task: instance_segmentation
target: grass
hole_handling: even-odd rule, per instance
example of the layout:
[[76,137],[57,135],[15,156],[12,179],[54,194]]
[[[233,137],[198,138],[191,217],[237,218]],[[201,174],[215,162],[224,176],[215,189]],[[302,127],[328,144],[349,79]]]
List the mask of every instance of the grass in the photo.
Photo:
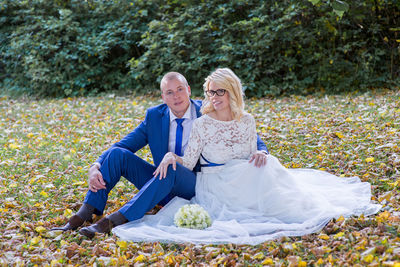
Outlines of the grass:
[[[130,265],[135,264],[173,265],[177,264],[190,265],[224,264],[229,265],[352,265],[400,265],[399,181],[400,175],[400,92],[382,90],[378,92],[320,97],[312,96],[304,97],[298,96],[269,99],[246,99],[246,109],[255,116],[259,133],[271,152],[287,167],[321,169],[343,177],[356,176],[372,184],[373,200],[384,205],[382,212],[371,217],[340,218],[332,221],[319,233],[302,237],[284,238],[266,242],[258,246],[220,245],[196,246],[188,244],[134,243],[117,240],[116,236],[101,235],[90,241],[75,232],[51,235],[46,229],[63,224],[69,216],[79,209],[87,190],[87,174],[89,165],[106,149],[136,127],[144,117],[146,108],[162,102],[156,98],[134,97],[108,97],[29,101],[0,98],[0,264],[5,265],[91,265],[95,263],[102,265]],[[118,209],[138,191],[122,178],[111,194],[106,211],[107,215]],[[138,152],[139,156],[151,162],[151,155],[147,147]]]

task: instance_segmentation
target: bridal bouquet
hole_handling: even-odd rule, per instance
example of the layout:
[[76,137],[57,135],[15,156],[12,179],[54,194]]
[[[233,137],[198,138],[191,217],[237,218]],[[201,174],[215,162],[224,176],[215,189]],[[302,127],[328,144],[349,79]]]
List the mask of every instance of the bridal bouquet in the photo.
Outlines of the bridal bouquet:
[[204,229],[211,226],[211,218],[208,213],[204,208],[197,204],[188,204],[181,207],[175,215],[174,220],[175,225],[179,227],[195,229]]

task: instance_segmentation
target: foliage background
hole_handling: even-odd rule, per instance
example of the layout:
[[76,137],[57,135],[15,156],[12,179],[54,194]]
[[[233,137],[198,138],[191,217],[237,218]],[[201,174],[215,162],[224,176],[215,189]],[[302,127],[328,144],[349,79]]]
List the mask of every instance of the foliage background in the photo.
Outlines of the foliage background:
[[[219,245],[167,244],[156,242],[127,243],[114,235],[97,235],[92,241],[74,231],[47,231],[53,227],[63,225],[70,216],[78,211],[87,192],[87,175],[89,166],[102,152],[131,131],[144,119],[146,108],[161,103],[160,97],[138,96],[106,96],[29,100],[0,97],[0,266],[124,266],[300,266],[400,266],[400,144],[400,90],[373,91],[364,93],[323,96],[295,96],[274,98],[246,99],[246,110],[254,115],[259,133],[271,152],[288,168],[310,168],[324,170],[344,178],[357,175],[362,181],[371,182],[372,200],[383,205],[383,210],[376,215],[334,219],[320,232],[300,237],[284,237],[254,246],[223,244]],[[122,177],[108,197],[105,214],[109,214],[117,210],[139,191]],[[151,162],[150,148],[146,147],[136,153],[139,157]]]
[[400,2],[395,0],[359,0],[349,1],[327,0],[302,0],[266,1],[248,0],[224,1],[220,0],[198,1],[170,0],[166,1],[118,0],[64,0],[46,1],[40,0],[22,1],[0,0],[0,94],[22,95],[21,94],[56,97],[87,95],[110,91],[142,93],[157,90],[161,76],[172,69],[181,72],[188,78],[193,90],[199,93],[204,79],[215,67],[226,66],[232,68],[245,83],[246,94],[252,96],[306,94],[318,91],[333,93],[377,87],[397,88],[400,78],[400,35]]

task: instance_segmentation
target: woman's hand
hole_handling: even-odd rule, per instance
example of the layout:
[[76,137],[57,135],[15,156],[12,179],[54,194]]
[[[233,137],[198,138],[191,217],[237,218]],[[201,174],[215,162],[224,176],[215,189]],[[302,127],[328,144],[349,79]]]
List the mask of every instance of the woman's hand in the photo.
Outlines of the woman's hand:
[[174,153],[170,152],[168,152],[164,157],[160,164],[157,168],[153,174],[155,176],[160,175],[159,179],[161,180],[162,179],[166,177],[168,168],[169,165],[172,164],[173,170],[176,170],[176,157]]
[[267,157],[268,155],[263,151],[258,150],[256,153],[254,153],[249,162],[250,163],[254,161],[255,166],[257,167],[261,167],[266,165],[267,163]]

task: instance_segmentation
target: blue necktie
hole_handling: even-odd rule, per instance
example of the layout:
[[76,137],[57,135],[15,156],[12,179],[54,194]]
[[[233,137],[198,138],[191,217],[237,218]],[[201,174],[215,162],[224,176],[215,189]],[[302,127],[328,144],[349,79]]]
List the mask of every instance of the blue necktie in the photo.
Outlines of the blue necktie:
[[184,120],[185,119],[175,119],[176,123],[177,123],[176,134],[175,152],[176,155],[181,156],[183,155],[182,150],[182,144],[183,128],[182,124]]

